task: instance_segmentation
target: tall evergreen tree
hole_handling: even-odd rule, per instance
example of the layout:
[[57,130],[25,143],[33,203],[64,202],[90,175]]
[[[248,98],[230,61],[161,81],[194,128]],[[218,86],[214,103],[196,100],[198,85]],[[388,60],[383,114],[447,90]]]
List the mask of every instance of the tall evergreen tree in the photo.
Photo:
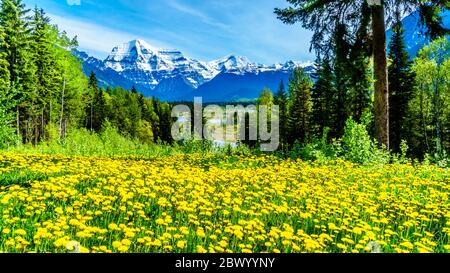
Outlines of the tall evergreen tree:
[[4,41],[4,35],[5,35],[3,27],[0,27],[0,96],[5,97],[7,92],[9,91],[10,83],[9,63],[8,62],[6,58],[7,57],[6,50],[5,46],[3,45]]
[[28,14],[29,12],[22,0],[2,0],[0,4],[0,26],[3,30],[3,39],[0,45],[0,52],[3,52],[4,57],[8,64],[10,88],[9,91],[13,93],[12,100],[15,108],[16,116],[16,125],[17,135],[19,136],[22,128],[27,135],[29,131],[29,123],[25,126],[21,125],[21,120],[28,120],[30,109],[34,109],[33,105],[26,105],[26,99],[36,97],[35,91],[34,68],[30,54],[31,34],[30,22],[31,18]]
[[293,73],[289,81],[290,102],[289,127],[289,140],[290,144],[294,144],[295,142],[304,143],[307,141],[310,135],[311,123],[311,113],[312,109],[311,96],[311,92],[312,82],[310,77],[303,68],[296,68]]
[[50,119],[51,103],[56,104],[55,101],[59,81],[58,76],[58,67],[56,61],[57,58],[54,45],[57,33],[54,30],[52,26],[50,26],[50,19],[46,16],[44,11],[35,7],[32,25],[33,29],[32,34],[32,40],[31,47],[32,57],[35,68],[35,75],[36,81],[35,85],[36,89],[36,95],[33,103],[35,106],[35,113],[33,113],[34,125],[34,143],[36,144],[40,138],[44,135],[44,130]]
[[103,123],[106,117],[105,102],[103,91],[98,85],[98,81],[95,73],[91,72],[89,79],[88,86],[91,92],[90,96],[90,100],[89,115],[90,115],[89,122],[89,128],[94,131],[99,132],[102,128]]
[[373,87],[371,70],[369,66],[370,62],[369,58],[359,55],[354,58],[352,62],[352,68],[350,74],[349,97],[349,106],[350,104],[349,114],[355,121],[360,122],[364,112],[372,110],[372,101]]
[[347,40],[348,32],[345,25],[341,24],[338,24],[334,39],[335,50],[334,55],[335,55],[334,60],[333,69],[335,77],[336,99],[335,109],[336,121],[332,135],[339,137],[343,136],[346,121],[349,117],[349,82],[350,80],[349,71],[351,71],[351,65],[349,59],[350,50],[351,46]]
[[291,6],[283,9],[276,9],[275,12],[284,23],[293,24],[300,21],[303,27],[314,31],[312,46],[319,55],[328,54],[332,49],[334,32],[339,31],[336,27],[337,24],[344,24],[350,28],[351,41],[357,40],[358,29],[367,22],[372,21],[366,27],[370,29],[371,39],[366,41],[372,45],[374,84],[374,102],[376,133],[379,144],[383,144],[389,149],[389,98],[387,64],[386,31],[387,22],[391,21],[393,14],[397,11],[404,13],[419,10],[421,21],[428,29],[427,33],[432,39],[450,32],[442,26],[442,17],[439,12],[450,9],[448,0],[421,1],[413,0],[397,0],[391,1],[379,0],[346,1],[338,0],[287,0]]
[[393,151],[399,152],[401,141],[405,139],[406,126],[405,121],[406,114],[409,102],[412,96],[414,85],[414,80],[415,76],[412,70],[412,63],[409,58],[404,42],[403,34],[404,32],[401,21],[400,15],[393,29],[393,35],[389,47],[389,58],[391,61],[389,68],[390,109],[390,131],[391,147]]
[[329,59],[326,59],[318,62],[317,78],[312,90],[312,103],[313,107],[312,114],[312,122],[314,125],[314,132],[316,136],[321,136],[324,132],[325,127],[332,129],[336,123],[336,92],[334,86],[335,81],[330,61]]
[[[10,142],[11,134],[14,134],[14,129],[12,126],[14,119],[10,111],[13,106],[11,104],[10,81],[9,76],[8,63],[5,58],[6,54],[3,50],[0,50],[0,148],[5,148]],[[3,43],[4,36],[3,29],[4,28],[0,28],[0,48],[2,48],[1,44]]]
[[96,75],[92,70],[91,73],[89,77],[88,87],[94,90],[98,90],[99,89],[98,82]]
[[286,91],[285,90],[285,85],[283,81],[281,81],[279,87],[279,88],[274,98],[274,104],[279,106],[279,116],[278,118],[279,122],[280,140],[280,146],[282,149],[285,145],[287,140],[288,134],[288,95]]
[[350,77],[349,92],[349,101],[350,105],[349,114],[352,118],[358,122],[361,122],[361,118],[364,112],[373,109],[372,103],[373,87],[373,75],[372,70],[370,67],[370,60],[369,56],[371,55],[370,37],[370,19],[371,19],[369,15],[370,11],[367,6],[362,6],[362,12],[361,21],[356,33],[354,42],[351,44],[351,48],[349,54],[350,68],[348,72]]

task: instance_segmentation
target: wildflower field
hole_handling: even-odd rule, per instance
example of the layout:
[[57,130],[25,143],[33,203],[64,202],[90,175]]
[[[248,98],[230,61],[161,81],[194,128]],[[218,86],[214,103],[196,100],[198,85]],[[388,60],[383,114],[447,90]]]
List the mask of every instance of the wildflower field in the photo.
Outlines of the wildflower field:
[[371,252],[376,248],[383,252],[450,252],[450,232],[449,171],[435,166],[400,164],[377,166],[362,166],[342,161],[319,163],[285,160],[270,156],[252,157],[205,155],[175,155],[145,160],[29,154],[5,152],[0,154],[0,252],[69,252],[78,250],[82,252],[177,252],[236,252],[241,253],[258,252],[282,253],[299,252]]

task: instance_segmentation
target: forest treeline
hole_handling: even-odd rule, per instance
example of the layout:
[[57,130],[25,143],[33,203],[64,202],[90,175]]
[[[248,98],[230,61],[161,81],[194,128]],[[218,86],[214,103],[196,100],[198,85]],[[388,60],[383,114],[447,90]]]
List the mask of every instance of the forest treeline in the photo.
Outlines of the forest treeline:
[[[146,98],[135,89],[127,90],[120,88],[101,88],[93,72],[88,78],[83,72],[81,61],[70,52],[78,46],[76,37],[72,38],[53,24],[42,9],[36,8],[30,10],[19,0],[1,0],[0,13],[0,149],[20,143],[36,145],[43,142],[63,141],[71,131],[82,130],[100,134],[105,127],[112,127],[125,137],[137,140],[141,143],[172,143],[171,128],[173,121],[171,114],[172,105],[153,98]],[[362,28],[358,40],[362,44],[352,44],[347,40],[350,30],[343,25],[338,25],[330,37],[331,48],[329,54],[318,54],[316,73],[312,77],[299,67],[293,72],[288,83],[280,83],[279,90],[263,90],[257,104],[278,104],[280,108],[280,150],[290,150],[296,147],[308,147],[317,142],[328,144],[344,139],[344,144],[365,139],[367,135],[355,133],[364,130],[369,138],[376,138],[376,119],[373,57],[368,52],[367,44],[362,42],[367,34]],[[390,149],[396,153],[401,152],[405,145],[409,146],[410,155],[422,159],[427,153],[445,157],[450,148],[450,45],[447,39],[435,34],[433,41],[419,52],[418,56],[408,56],[403,38],[404,29],[397,15],[388,49],[390,140]]]
[[84,75],[81,62],[70,52],[78,46],[76,37],[72,38],[52,24],[42,9],[29,10],[20,0],[2,0],[0,6],[0,135],[3,145],[18,143],[31,143],[35,145],[50,138],[64,139],[69,129],[84,128],[98,133],[102,128],[102,124],[107,121],[125,135],[131,138],[137,138],[146,143],[159,141],[170,142],[171,109],[169,104],[150,98],[145,98],[135,90],[130,91],[119,88],[100,89],[94,74],[89,78]]
[[[288,89],[282,82],[278,91],[265,90],[260,94],[259,103],[270,105],[274,104],[280,107],[280,136],[282,147],[289,149],[296,145],[304,146],[324,138],[328,144],[340,139],[345,135],[349,119],[360,124],[364,124],[371,137],[375,138],[373,98],[374,89],[371,79],[370,59],[363,61],[356,61],[348,55],[334,60],[325,59],[317,64],[317,73],[312,77],[300,68],[295,70],[288,83]],[[400,22],[394,27],[394,34],[389,46],[389,86],[391,91],[389,96],[390,134],[391,152],[401,153],[402,143],[408,144],[410,156],[423,159],[426,154],[445,158],[450,150],[450,42],[445,38],[437,39],[422,49],[416,58],[411,59],[406,50],[402,35],[404,31]]]
[[[450,9],[450,1],[446,0],[425,1],[405,0],[375,1],[371,0],[353,1],[318,0],[288,0],[287,7],[275,9],[275,14],[284,24],[298,24],[313,32],[311,47],[318,57],[319,71],[318,85],[312,88],[314,114],[313,118],[320,129],[326,123],[332,124],[330,135],[346,135],[342,130],[348,116],[358,120],[367,106],[373,114],[372,134],[377,140],[378,145],[383,145],[391,150],[398,151],[402,139],[407,141],[415,155],[423,155],[430,153],[442,155],[448,145],[448,134],[446,96],[448,82],[447,76],[448,44],[444,37],[450,34],[450,30],[443,25],[443,14]],[[436,42],[422,51],[412,64],[409,60],[417,56],[407,56],[402,39],[403,32],[401,22],[404,16],[413,13],[418,22],[418,26],[414,31],[430,40]],[[328,92],[328,97],[335,97],[335,107],[329,112],[320,110],[325,104],[321,103],[321,92]],[[387,45],[386,29],[393,29],[394,35],[391,39],[391,44]]]

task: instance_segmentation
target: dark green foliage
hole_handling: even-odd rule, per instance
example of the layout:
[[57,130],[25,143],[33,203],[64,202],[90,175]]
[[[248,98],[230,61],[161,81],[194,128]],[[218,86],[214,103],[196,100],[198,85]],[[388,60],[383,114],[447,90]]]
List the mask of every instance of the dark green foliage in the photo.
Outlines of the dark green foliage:
[[335,34],[334,40],[335,42],[335,52],[334,67],[336,95],[336,104],[334,109],[336,114],[336,118],[334,128],[331,134],[334,136],[342,136],[344,131],[345,123],[349,116],[349,87],[350,83],[349,72],[351,68],[349,57],[350,50],[350,46],[346,39],[348,32],[344,25],[340,24]]
[[305,72],[303,68],[296,68],[294,71],[289,81],[289,88],[290,100],[288,121],[289,131],[288,143],[293,144],[296,142],[305,143],[310,136],[311,124],[311,115],[312,111],[311,94],[312,82],[309,75]]
[[87,119],[86,122],[87,126],[86,127],[91,130],[98,132],[100,131],[107,116],[106,102],[105,100],[104,91],[98,87],[98,81],[94,72],[91,72],[89,79],[88,85],[89,89],[88,100],[89,105],[86,109],[87,111],[86,115]]
[[318,136],[324,133],[325,128],[334,128],[336,121],[336,105],[337,93],[334,85],[335,81],[331,65],[330,60],[326,59],[323,61],[319,62],[316,81],[312,90],[312,102],[313,106],[312,117],[312,121],[314,125],[314,135]]
[[274,98],[274,104],[279,106],[279,116],[278,120],[279,120],[280,142],[280,147],[283,148],[288,138],[288,113],[289,115],[288,108],[288,94],[285,90],[285,86],[284,82],[280,82],[280,85],[277,93]]
[[[312,40],[312,47],[322,56],[326,56],[333,53],[334,49],[334,34],[339,31],[338,24],[344,24],[348,30],[348,41],[352,41],[356,45],[370,45],[371,41],[366,34],[371,27],[370,21],[371,11],[367,1],[318,0],[286,0],[291,5],[286,8],[276,8],[275,13],[282,22],[289,24],[301,23],[302,27],[312,30],[314,33]],[[414,0],[395,0],[391,1],[383,1],[387,17],[386,16],[387,25],[395,20],[398,13],[403,14],[418,10],[421,18],[421,23],[426,27],[427,33],[432,39],[448,34],[448,30],[442,26],[442,19],[441,12],[450,9],[450,6],[447,0],[420,1]]]
[[32,182],[39,181],[43,181],[48,179],[49,177],[48,175],[41,173],[35,173],[30,171],[16,170],[15,170],[8,173],[6,173],[0,174],[0,186],[5,186],[5,187],[17,185],[27,188],[30,187]]
[[78,46],[76,38],[69,38],[66,33],[53,26],[43,10],[36,7],[32,14],[20,0],[2,0],[0,4],[0,134],[1,138],[0,147],[5,148],[16,143],[18,137],[25,143],[37,144],[43,141],[56,141],[63,142],[72,129],[83,127],[96,132],[101,132],[107,120],[124,135],[148,143],[158,140],[171,143],[171,105],[151,99],[144,98],[134,87],[131,92],[120,88],[103,90],[98,84],[96,76],[93,72],[88,79],[83,73],[80,61],[71,54],[71,50]]
[[400,19],[393,29],[393,34],[391,42],[389,46],[389,58],[391,62],[389,68],[390,110],[390,133],[391,149],[395,152],[399,152],[401,141],[406,139],[406,132],[407,130],[405,122],[406,114],[414,86],[414,82],[415,76],[411,68],[412,64],[406,51],[403,36],[404,31]]
[[7,62],[8,76],[9,80],[8,89],[4,95],[9,98],[15,111],[16,121],[16,129],[18,136],[21,131],[26,135],[29,131],[29,124],[24,124],[20,122],[22,117],[27,121],[34,107],[27,107],[25,100],[36,98],[36,93],[34,87],[35,82],[34,73],[34,66],[32,62],[30,54],[31,42],[31,28],[30,24],[31,18],[28,14],[29,10],[28,11],[21,0],[3,0],[0,4],[0,29],[2,29],[3,35],[0,47],[4,60]]
[[[71,49],[77,48],[77,41],[53,26],[43,10],[36,8],[30,13],[20,0],[0,0],[0,149],[10,148],[20,142],[47,148],[53,151],[77,154],[115,155],[117,151],[136,151],[153,147],[152,143],[174,144],[171,135],[173,120],[171,116],[172,104],[145,97],[134,87],[129,91],[121,88],[100,88],[95,74],[85,77],[80,61],[71,54]],[[290,77],[287,91],[282,81],[274,98],[270,90],[264,90],[257,105],[279,105],[279,115],[281,150],[279,154],[313,160],[341,158],[360,163],[386,162],[386,154],[377,148],[372,137],[371,119],[367,119],[365,113],[376,112],[372,106],[374,99],[374,69],[370,68],[373,45],[371,26],[373,15],[365,1],[309,0],[289,0],[293,7],[276,12],[287,24],[299,21],[315,32],[312,45],[318,54],[317,71],[314,85],[310,75],[300,68],[296,69]],[[390,136],[393,150],[405,158],[407,142],[411,154],[417,157],[433,158],[435,162],[445,162],[450,145],[449,43],[444,38],[423,49],[412,66],[402,40],[403,30],[397,20],[389,49],[390,109]],[[438,13],[444,7],[448,7],[448,1],[431,1],[425,6],[416,1],[402,1],[403,6],[394,9],[396,1],[384,1],[389,22],[402,11],[419,7],[430,36],[434,38],[446,33]],[[185,143],[181,150],[193,152],[214,150],[210,142]],[[257,140],[245,142],[256,149]],[[20,175],[10,181],[22,181]],[[232,149],[228,146],[227,153],[232,154]]]
[[450,67],[450,42],[445,38],[440,38],[426,46],[419,52],[419,56],[414,61],[413,70],[416,75],[415,85],[406,115],[405,126],[407,129],[407,140],[413,155],[422,158],[429,154],[437,158],[441,158],[450,148],[450,121],[450,87],[449,83]]
[[[419,9],[421,17],[421,22],[426,28],[428,36],[432,39],[450,33],[442,25],[442,19],[441,12],[450,9],[450,3],[446,0],[424,1],[409,0],[375,1],[310,0],[286,0],[290,4],[286,9],[275,8],[275,13],[282,22],[289,24],[300,22],[303,27],[314,32],[311,43],[311,48],[315,50],[319,57],[328,57],[334,54],[335,62],[337,83],[336,87],[338,94],[338,117],[337,132],[341,135],[345,115],[343,95],[344,90],[353,93],[348,102],[352,109],[348,109],[352,116],[359,118],[366,109],[368,84],[365,79],[367,58],[373,56],[374,103],[375,123],[375,130],[379,145],[390,146],[389,131],[389,95],[388,72],[386,50],[386,37],[385,30],[398,15],[408,13]],[[357,54],[351,54],[350,64],[345,58],[352,47],[356,51],[362,50]],[[345,88],[347,78],[351,80],[351,84]]]

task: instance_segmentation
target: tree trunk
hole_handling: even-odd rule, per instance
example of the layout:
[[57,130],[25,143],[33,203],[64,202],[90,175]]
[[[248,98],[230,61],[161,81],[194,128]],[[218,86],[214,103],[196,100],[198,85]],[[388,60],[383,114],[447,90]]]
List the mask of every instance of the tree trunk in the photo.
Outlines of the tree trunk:
[[17,132],[16,130],[17,136],[20,140],[20,118],[19,107],[17,104],[16,109],[16,124]]
[[93,128],[93,97],[91,100],[90,118],[90,129],[92,132]]
[[45,121],[44,112],[44,108],[42,109],[41,118],[41,130],[40,135],[41,133],[41,139],[45,134],[45,124],[44,126]]
[[59,134],[60,140],[62,137],[63,129],[63,125],[64,107],[64,101],[65,91],[66,83],[66,79],[64,76],[63,83],[62,93],[61,102],[61,106],[60,119],[60,123]]
[[[434,118],[436,129],[436,150],[439,155],[441,154],[442,148],[441,123],[440,125],[441,118],[440,115],[441,108],[440,101],[440,88],[439,90],[440,84],[440,79],[436,79],[434,83],[434,90],[435,88],[434,97]],[[440,71],[440,67],[439,65],[438,72],[438,78],[441,74]]]
[[380,3],[379,5],[376,4],[372,6],[372,20],[373,42],[374,68],[375,92],[375,122],[377,139],[380,145],[385,145],[388,150],[389,148],[389,101],[388,78],[387,55],[386,44],[385,11],[384,4]]

